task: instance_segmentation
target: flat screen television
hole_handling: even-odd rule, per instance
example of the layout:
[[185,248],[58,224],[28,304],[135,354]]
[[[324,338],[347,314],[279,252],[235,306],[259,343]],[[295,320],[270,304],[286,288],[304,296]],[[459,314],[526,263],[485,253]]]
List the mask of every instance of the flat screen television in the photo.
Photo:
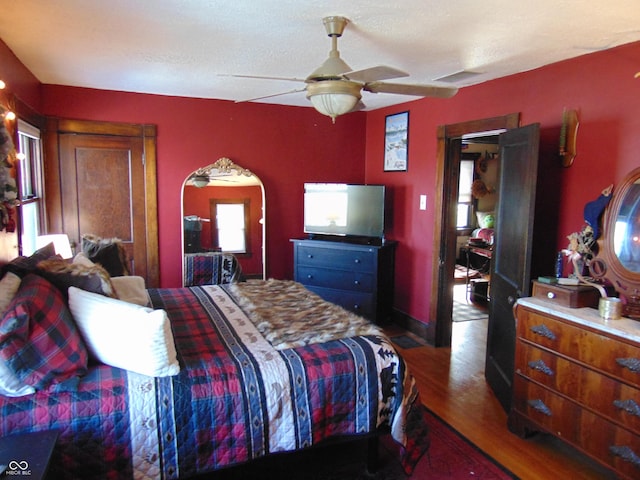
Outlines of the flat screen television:
[[381,185],[366,185],[327,183],[304,183],[304,233],[311,235],[329,235],[376,238],[381,240],[384,236],[385,198],[385,187]]

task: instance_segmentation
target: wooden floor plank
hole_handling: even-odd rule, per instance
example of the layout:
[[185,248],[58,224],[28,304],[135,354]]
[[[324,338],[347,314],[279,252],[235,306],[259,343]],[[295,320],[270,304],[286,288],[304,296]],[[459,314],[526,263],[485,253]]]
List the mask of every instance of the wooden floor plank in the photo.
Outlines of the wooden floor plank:
[[[426,346],[407,349],[399,348],[418,384],[422,401],[426,406],[469,440],[521,479],[541,480],[569,478],[574,479],[611,479],[615,476],[576,450],[549,435],[537,435],[529,439],[521,439],[507,430],[507,415],[503,410],[484,379],[487,323],[484,319],[464,322],[453,322],[452,348],[437,348]],[[391,327],[388,333],[392,336],[399,333]]]

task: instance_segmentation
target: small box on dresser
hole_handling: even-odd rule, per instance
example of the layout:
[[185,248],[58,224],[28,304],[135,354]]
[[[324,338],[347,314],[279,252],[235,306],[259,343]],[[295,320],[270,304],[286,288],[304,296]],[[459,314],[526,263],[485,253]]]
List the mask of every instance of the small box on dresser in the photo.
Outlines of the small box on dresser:
[[640,322],[629,319],[603,320],[594,308],[568,308],[534,297],[519,299],[514,308],[516,319],[516,343],[512,409],[508,419],[510,431],[522,436],[534,431],[545,431],[562,439],[617,473],[622,478],[640,478]]

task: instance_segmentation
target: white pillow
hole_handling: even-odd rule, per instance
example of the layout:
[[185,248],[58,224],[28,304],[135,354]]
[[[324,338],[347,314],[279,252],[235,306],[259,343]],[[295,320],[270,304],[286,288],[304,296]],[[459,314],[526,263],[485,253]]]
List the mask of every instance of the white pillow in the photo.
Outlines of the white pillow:
[[22,383],[6,365],[4,361],[0,360],[0,395],[11,397],[18,397],[35,393],[34,387]]
[[164,310],[155,310],[79,289],[75,287],[69,287],[69,307],[84,340],[92,356],[103,363],[153,377],[175,376],[180,370],[169,320]]
[[17,275],[11,272],[7,272],[0,281],[0,317],[3,316],[9,305],[15,296],[21,284],[21,278]]
[[150,302],[146,289],[144,277],[128,275],[129,276],[120,276],[110,277],[118,299],[142,306],[148,306]]

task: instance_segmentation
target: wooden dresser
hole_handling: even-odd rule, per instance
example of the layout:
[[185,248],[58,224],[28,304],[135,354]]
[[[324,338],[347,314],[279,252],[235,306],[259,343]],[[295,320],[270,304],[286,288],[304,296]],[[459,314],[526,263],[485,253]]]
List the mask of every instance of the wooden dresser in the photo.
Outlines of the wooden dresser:
[[531,297],[519,299],[514,308],[517,326],[512,410],[509,415],[509,430],[523,437],[534,431],[544,431],[561,438],[614,471],[623,478],[640,478],[640,322],[624,318],[619,320],[602,320],[595,308],[568,308]]
[[363,316],[377,323],[384,323],[391,317],[393,304],[395,252],[396,242],[387,242],[382,246],[356,244],[332,241],[293,239],[294,249],[294,280],[299,282],[326,300],[339,305],[346,309]]

